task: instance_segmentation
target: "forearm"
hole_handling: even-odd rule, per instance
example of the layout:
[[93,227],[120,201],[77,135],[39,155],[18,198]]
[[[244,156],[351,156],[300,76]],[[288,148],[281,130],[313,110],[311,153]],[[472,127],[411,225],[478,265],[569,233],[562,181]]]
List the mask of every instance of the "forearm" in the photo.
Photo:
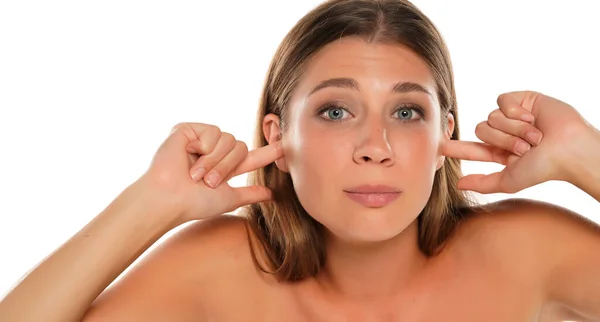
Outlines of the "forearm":
[[585,147],[582,154],[576,157],[571,172],[571,183],[581,189],[600,202],[600,131],[592,128],[592,133],[589,139],[584,142]]
[[80,321],[85,312],[98,295],[132,263],[139,256],[174,225],[171,219],[174,215],[165,213],[166,208],[156,204],[156,199],[145,193],[143,188],[134,183],[126,189],[100,214],[29,273],[0,303],[0,316],[7,321]]

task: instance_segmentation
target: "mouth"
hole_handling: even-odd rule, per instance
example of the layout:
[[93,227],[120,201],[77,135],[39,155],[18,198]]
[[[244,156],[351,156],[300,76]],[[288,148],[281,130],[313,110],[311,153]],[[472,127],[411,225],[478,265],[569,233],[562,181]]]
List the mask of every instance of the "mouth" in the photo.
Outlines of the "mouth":
[[373,208],[381,208],[391,203],[399,197],[402,192],[398,189],[393,187],[377,185],[379,186],[362,186],[344,190],[345,194],[352,200],[366,207]]

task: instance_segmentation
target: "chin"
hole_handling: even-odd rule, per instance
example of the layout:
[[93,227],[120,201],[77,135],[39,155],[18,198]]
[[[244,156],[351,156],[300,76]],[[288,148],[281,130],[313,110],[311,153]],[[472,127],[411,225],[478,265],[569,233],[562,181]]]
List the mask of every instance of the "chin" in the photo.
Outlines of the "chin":
[[328,220],[328,222],[321,222],[334,238],[351,243],[374,243],[387,241],[396,237],[405,231],[416,219],[419,213],[413,214],[409,214],[404,210],[400,210],[396,207],[391,207],[388,209],[383,208],[351,209],[344,211],[338,210],[337,220]]

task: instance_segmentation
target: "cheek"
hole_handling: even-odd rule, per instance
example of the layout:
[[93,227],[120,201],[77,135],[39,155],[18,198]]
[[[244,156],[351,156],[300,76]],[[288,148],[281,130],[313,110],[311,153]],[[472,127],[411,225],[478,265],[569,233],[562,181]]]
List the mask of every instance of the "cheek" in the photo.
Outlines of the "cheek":
[[392,134],[394,138],[393,146],[397,159],[396,161],[401,165],[410,165],[419,168],[425,168],[432,166],[434,170],[438,155],[439,143],[439,135],[434,131],[425,127],[411,131],[404,131],[401,133],[394,133]]
[[315,183],[321,180],[326,181],[325,176],[331,177],[335,170],[340,168],[343,164],[352,161],[351,156],[351,142],[344,140],[344,136],[339,136],[334,133],[323,133],[320,131],[303,131],[295,133],[289,145],[289,150],[286,158],[288,162],[292,176],[303,182],[309,181]]
[[303,207],[313,216],[321,218],[319,213],[327,208],[341,191],[349,169],[352,165],[352,142],[347,139],[347,134],[330,131],[326,133],[313,127],[306,130],[300,129],[288,138],[289,142],[286,158],[296,193]]

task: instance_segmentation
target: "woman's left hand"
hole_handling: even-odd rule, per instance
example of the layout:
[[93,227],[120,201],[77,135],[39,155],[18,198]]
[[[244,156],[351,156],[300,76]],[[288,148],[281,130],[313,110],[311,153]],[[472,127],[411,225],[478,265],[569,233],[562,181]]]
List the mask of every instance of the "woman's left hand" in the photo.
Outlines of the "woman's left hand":
[[457,188],[484,193],[514,193],[549,180],[563,180],[571,183],[573,168],[578,162],[577,158],[583,157],[588,149],[598,149],[589,145],[595,129],[571,106],[554,98],[535,92],[523,91],[506,93],[499,96],[498,101],[499,108],[490,113],[487,121],[480,122],[476,129],[476,134],[484,143],[449,140],[442,145],[442,154],[448,157],[477,161],[496,162],[506,166],[502,171],[486,175],[480,174],[467,175],[459,180]]

